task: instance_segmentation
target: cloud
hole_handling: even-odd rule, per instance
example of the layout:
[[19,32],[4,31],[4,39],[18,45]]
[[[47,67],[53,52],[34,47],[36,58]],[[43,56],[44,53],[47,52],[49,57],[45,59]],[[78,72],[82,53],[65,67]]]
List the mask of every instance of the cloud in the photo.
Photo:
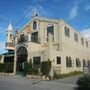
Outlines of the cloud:
[[5,42],[1,41],[0,42],[0,53],[4,53],[5,51]]
[[78,13],[79,7],[83,0],[73,0],[72,2],[73,4],[73,8],[72,6],[69,14],[69,19],[73,19],[78,16]]
[[4,32],[0,30],[0,34],[3,33],[4,33]]
[[2,42],[1,40],[0,45],[0,50],[1,48],[4,49],[5,47],[5,42]]
[[0,26],[0,34],[5,34],[6,32],[4,27],[1,28]]
[[88,28],[83,30],[82,29],[81,34],[82,34],[88,39],[90,40],[90,28]]
[[77,5],[73,6],[73,7],[70,12],[69,19],[74,19],[78,14],[78,5]]
[[88,10],[90,10],[90,5],[86,5],[85,8],[86,12]]
[[9,21],[8,18],[5,17],[0,15],[0,21],[3,22],[1,21],[5,22],[8,22]]

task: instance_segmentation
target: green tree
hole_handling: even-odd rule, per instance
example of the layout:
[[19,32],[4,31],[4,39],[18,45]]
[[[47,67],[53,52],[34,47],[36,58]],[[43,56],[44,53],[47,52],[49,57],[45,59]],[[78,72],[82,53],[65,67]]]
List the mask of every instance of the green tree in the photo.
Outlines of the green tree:
[[78,90],[90,90],[90,75],[88,75],[84,77],[80,77],[77,82],[78,86]]

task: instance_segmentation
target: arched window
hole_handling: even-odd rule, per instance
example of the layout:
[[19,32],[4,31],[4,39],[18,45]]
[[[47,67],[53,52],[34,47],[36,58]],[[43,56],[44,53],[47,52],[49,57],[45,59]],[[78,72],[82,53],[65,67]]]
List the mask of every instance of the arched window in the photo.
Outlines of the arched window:
[[86,45],[88,48],[88,42],[86,40]]
[[68,27],[67,29],[66,25],[64,29],[65,31],[65,36],[70,37],[70,31]]
[[12,39],[12,34],[10,34],[10,39]]
[[80,67],[81,65],[81,63],[79,59],[80,58],[76,58],[76,67]]
[[69,57],[69,60],[71,60],[71,57]]
[[27,54],[27,50],[24,46],[20,46],[22,47],[19,47],[17,51],[17,55],[22,54]]
[[66,60],[68,60],[68,56],[66,56]]
[[66,56],[66,67],[72,67],[72,62],[71,57]]
[[74,33],[74,39],[77,43],[79,39],[78,38],[78,34],[76,33]]
[[84,45],[84,40],[85,39],[81,38],[81,44]]
[[33,29],[37,29],[37,22],[35,20],[33,23]]

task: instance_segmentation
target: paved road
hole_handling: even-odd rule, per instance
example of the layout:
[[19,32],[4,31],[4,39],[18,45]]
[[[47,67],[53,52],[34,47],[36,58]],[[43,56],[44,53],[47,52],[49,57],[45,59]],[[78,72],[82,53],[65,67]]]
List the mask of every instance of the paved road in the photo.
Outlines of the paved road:
[[[47,81],[43,81],[32,79],[31,79],[17,75],[18,76],[0,76],[0,90],[74,90],[74,88],[78,85],[75,84],[77,80],[77,78],[80,76],[78,76],[67,78],[57,80]],[[37,82],[39,83],[36,83]]]

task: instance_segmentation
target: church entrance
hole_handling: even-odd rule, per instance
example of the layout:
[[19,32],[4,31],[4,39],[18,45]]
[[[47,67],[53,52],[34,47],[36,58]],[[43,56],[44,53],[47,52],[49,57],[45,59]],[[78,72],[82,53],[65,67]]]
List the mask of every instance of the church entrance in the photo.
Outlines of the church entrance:
[[17,53],[17,64],[16,71],[19,73],[24,71],[24,64],[27,60],[27,56],[28,54],[27,50],[24,46],[20,46],[22,47],[18,48]]

